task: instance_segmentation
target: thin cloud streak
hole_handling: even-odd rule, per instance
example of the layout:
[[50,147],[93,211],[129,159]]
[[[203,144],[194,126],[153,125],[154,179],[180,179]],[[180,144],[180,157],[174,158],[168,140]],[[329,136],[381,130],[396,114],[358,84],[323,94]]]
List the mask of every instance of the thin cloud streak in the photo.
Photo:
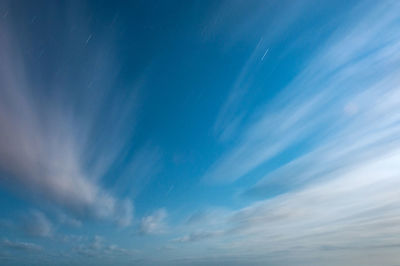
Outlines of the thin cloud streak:
[[42,250],[42,247],[36,244],[32,243],[25,242],[21,242],[11,241],[7,239],[4,239],[2,242],[2,246],[8,249],[10,249],[20,251],[36,252]]
[[[211,181],[232,182],[244,176],[281,153],[315,136],[322,139],[314,145],[321,146],[337,136],[346,133],[351,124],[362,123],[362,119],[376,119],[367,116],[369,111],[373,115],[368,106],[382,105],[374,96],[392,97],[396,95],[396,86],[398,71],[398,63],[399,58],[396,52],[399,47],[400,36],[393,34],[389,35],[381,32],[397,32],[398,27],[395,20],[398,8],[397,4],[392,4],[391,8],[396,11],[387,12],[387,6],[384,4],[371,11],[356,24],[344,21],[320,51],[312,58],[304,69],[276,98],[273,102],[257,112],[261,116],[252,118],[253,122],[247,124],[242,134],[238,145],[223,155],[204,175],[204,179]],[[369,128],[351,128],[353,134],[362,135],[366,130],[379,129],[379,121],[363,122]],[[380,114],[385,114],[388,120],[395,119],[396,114],[382,109]],[[360,17],[360,12],[366,12],[358,7],[348,14]],[[385,13],[384,19],[379,19],[381,13]],[[397,104],[393,100],[387,104]]]
[[167,228],[166,219],[168,214],[166,210],[167,209],[162,208],[155,211],[150,215],[143,217],[140,223],[139,228],[139,233],[144,235],[149,234],[158,234],[165,233]]

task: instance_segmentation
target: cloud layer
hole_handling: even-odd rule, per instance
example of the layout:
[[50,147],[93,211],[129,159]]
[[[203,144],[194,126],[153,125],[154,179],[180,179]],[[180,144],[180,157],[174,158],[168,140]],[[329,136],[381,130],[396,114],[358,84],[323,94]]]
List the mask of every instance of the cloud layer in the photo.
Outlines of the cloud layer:
[[[115,161],[125,156],[124,145],[129,141],[134,123],[133,117],[135,101],[135,88],[131,89],[129,93],[124,92],[119,95],[110,94],[115,75],[115,66],[112,62],[112,53],[100,53],[105,44],[101,44],[97,47],[89,47],[84,42],[85,32],[84,28],[69,38],[65,45],[75,48],[75,54],[71,56],[65,54],[57,61],[40,66],[38,73],[32,70],[33,55],[23,56],[22,51],[27,48],[18,39],[11,24],[2,23],[0,38],[1,51],[0,76],[0,123],[2,127],[0,134],[0,167],[2,174],[2,182],[19,193],[44,202],[48,205],[60,207],[63,211],[77,217],[86,217],[113,220],[122,225],[129,225],[133,214],[132,203],[127,199],[119,199],[101,186],[100,182],[110,169]],[[84,54],[89,57],[88,64],[82,66],[77,70],[68,68],[68,62]],[[70,27],[74,27],[79,21],[79,16],[75,14],[72,21]],[[47,79],[46,85],[35,74]],[[108,104],[114,107],[107,109]],[[52,78],[44,77],[52,74]],[[37,45],[33,40],[31,45]]]
[[[10,198],[13,204],[3,206],[4,213],[15,212],[21,215],[4,214],[0,221],[0,262],[14,263],[108,265],[115,264],[160,265],[393,265],[399,262],[400,204],[400,138],[400,6],[397,2],[381,1],[318,4],[309,0],[277,2],[255,1],[225,1],[210,5],[181,3],[179,9],[170,4],[118,3],[116,7],[96,3],[88,9],[70,4],[65,6],[51,5],[39,17],[26,18],[23,7],[5,2],[0,4],[0,182],[5,203]],[[155,76],[139,69],[161,45],[160,57],[153,60]],[[144,87],[150,96],[144,101]],[[165,154],[166,159],[161,169],[161,157]]]
[[[194,247],[183,246],[191,250],[206,246],[213,251],[206,261],[213,265],[213,256],[229,258],[238,255],[240,263],[261,264],[268,262],[277,265],[313,264],[317,260],[323,265],[351,264],[362,261],[366,265],[395,263],[399,258],[395,254],[400,244],[395,236],[399,231],[400,206],[397,198],[400,172],[397,165],[400,160],[399,123],[399,66],[400,58],[397,52],[400,47],[399,23],[397,17],[400,6],[395,3],[383,3],[372,6],[355,6],[324,43],[307,61],[303,69],[279,95],[258,110],[236,129],[239,141],[216,161],[203,177],[208,181],[229,183],[253,174],[263,173],[263,165],[286,152],[296,155],[272,172],[270,171],[248,189],[243,190],[242,195],[256,197],[258,201],[238,210],[231,211],[230,215],[214,215],[212,225],[206,221],[191,232],[176,240],[189,246],[199,242]],[[229,97],[217,120],[217,126],[223,118],[238,123],[233,113],[242,120],[243,114],[235,111],[235,104]],[[249,60],[255,65],[262,63],[263,51],[257,48]],[[244,99],[246,90],[239,82],[239,87],[234,87],[232,93]],[[374,252],[380,260],[363,260],[364,252]],[[240,261],[247,257],[251,262]]]

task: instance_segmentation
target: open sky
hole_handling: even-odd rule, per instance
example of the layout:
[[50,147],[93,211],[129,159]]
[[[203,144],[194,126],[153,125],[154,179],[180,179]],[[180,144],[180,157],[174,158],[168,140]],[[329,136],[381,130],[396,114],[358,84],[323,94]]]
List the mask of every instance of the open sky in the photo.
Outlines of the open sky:
[[0,265],[283,265],[287,266],[312,265],[340,266],[367,265],[392,266],[400,263],[400,1],[231,0],[89,1],[0,0]]

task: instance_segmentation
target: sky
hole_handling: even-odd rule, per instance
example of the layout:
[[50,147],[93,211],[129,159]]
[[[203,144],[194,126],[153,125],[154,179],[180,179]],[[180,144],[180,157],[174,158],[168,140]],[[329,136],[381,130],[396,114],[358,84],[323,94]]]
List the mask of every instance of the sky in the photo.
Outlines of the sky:
[[371,265],[389,266],[398,265],[400,256],[400,1],[235,0],[223,1],[194,0],[186,1],[56,1],[0,0],[0,265],[266,265],[320,265],[324,266]]

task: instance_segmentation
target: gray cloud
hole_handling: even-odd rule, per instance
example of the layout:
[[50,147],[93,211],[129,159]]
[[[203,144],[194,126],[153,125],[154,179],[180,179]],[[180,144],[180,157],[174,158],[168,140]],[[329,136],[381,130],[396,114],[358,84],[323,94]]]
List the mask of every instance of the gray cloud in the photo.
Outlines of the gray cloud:
[[27,234],[27,235],[41,237],[50,237],[53,235],[54,229],[52,224],[45,215],[41,212],[34,210],[33,210],[28,213],[22,216],[21,225],[21,230]]
[[[75,219],[93,218],[114,221],[120,225],[126,226],[130,224],[133,216],[133,205],[128,194],[121,199],[117,198],[114,193],[102,187],[101,182],[104,177],[116,163],[128,157],[128,145],[133,135],[138,91],[143,81],[133,82],[129,89],[114,91],[119,68],[111,31],[94,37],[90,29],[82,19],[83,8],[71,6],[68,10],[67,19],[59,23],[72,30],[64,34],[65,40],[64,45],[52,49],[62,49],[62,55],[56,60],[40,60],[45,65],[35,68],[35,55],[23,55],[27,48],[36,44],[34,40],[20,41],[11,21],[5,19],[0,28],[0,58],[0,123],[2,127],[0,134],[0,170],[3,177],[1,184],[13,189],[17,194],[32,198],[43,206],[55,207]],[[129,172],[130,177],[139,175],[151,176],[150,169],[134,167]],[[159,157],[142,152],[150,164]],[[76,69],[70,68],[71,62],[77,61],[82,62]],[[99,40],[94,43],[87,42],[88,37]],[[133,164],[142,160],[139,153]]]

